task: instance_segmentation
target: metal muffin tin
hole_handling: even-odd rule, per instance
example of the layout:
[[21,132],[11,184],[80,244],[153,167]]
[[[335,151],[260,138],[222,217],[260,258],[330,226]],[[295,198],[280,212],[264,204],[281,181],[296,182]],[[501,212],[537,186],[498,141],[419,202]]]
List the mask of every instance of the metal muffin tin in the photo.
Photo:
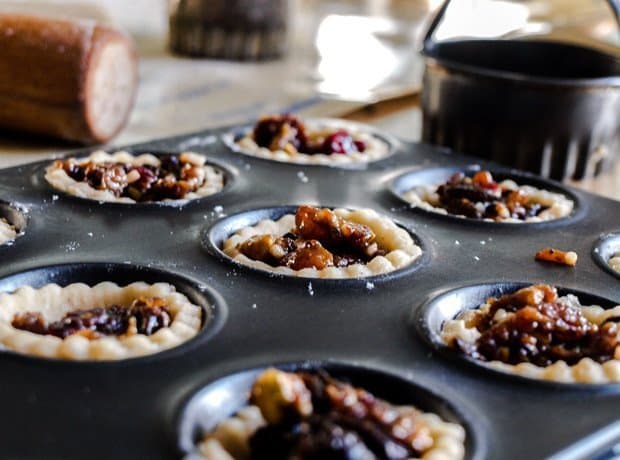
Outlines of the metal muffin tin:
[[[532,459],[558,454],[560,459],[590,458],[620,439],[620,384],[593,386],[545,383],[492,372],[459,357],[448,358],[420,332],[420,313],[448,290],[467,287],[469,298],[476,300],[488,291],[490,283],[545,282],[620,303],[620,281],[597,264],[590,253],[598,238],[620,228],[620,203],[499,167],[477,163],[499,174],[514,175],[554,189],[561,189],[576,200],[576,210],[569,218],[547,223],[508,225],[476,222],[413,210],[393,193],[400,176],[440,168],[468,168],[477,161],[426,145],[397,142],[395,154],[359,170],[272,162],[231,152],[221,139],[227,128],[129,146],[129,151],[177,152],[184,149],[195,150],[229,171],[223,192],[178,206],[110,204],[69,197],[49,187],[42,177],[49,161],[0,170],[0,198],[27,212],[28,224],[23,235],[11,245],[0,246],[0,291],[10,291],[22,285],[40,286],[48,283],[168,281],[205,308],[205,327],[194,340],[161,354],[117,362],[71,362],[36,358],[0,351],[0,405],[6,415],[1,423],[2,458],[82,459],[87,448],[89,458],[180,458],[201,422],[187,415],[214,388],[232,395],[248,386],[248,373],[272,364],[309,366],[324,365],[336,375],[376,390],[380,396],[398,403],[412,403],[462,422],[468,431],[467,458]],[[278,216],[283,207],[303,203],[352,208],[369,207],[395,220],[413,234],[425,251],[416,267],[368,279],[348,280],[304,279],[272,274],[236,265],[217,252],[224,231],[236,227],[240,215],[249,224],[261,213]],[[534,262],[534,253],[544,245],[574,250],[581,256],[575,269]],[[216,417],[227,416],[219,408]]]

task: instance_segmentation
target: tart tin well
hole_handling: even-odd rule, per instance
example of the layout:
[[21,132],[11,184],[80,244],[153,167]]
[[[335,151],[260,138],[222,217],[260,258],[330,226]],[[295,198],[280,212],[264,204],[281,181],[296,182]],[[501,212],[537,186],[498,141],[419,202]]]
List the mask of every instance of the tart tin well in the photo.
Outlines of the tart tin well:
[[[437,414],[445,421],[459,424],[466,429],[465,458],[469,460],[486,458],[487,444],[484,432],[471,423],[472,414],[467,413],[444,397],[439,396],[423,386],[389,373],[361,366],[334,362],[311,362],[276,364],[279,369],[291,372],[324,369],[333,377],[368,390],[376,396],[397,405],[412,405],[423,411]],[[256,378],[267,367],[258,367],[224,376],[201,387],[182,402],[181,406],[173,418],[173,429],[176,434],[177,449],[184,455],[190,454],[189,459],[199,460],[201,456],[191,455],[202,435],[212,430],[220,423],[248,404],[249,392]]]
[[[558,382],[526,377],[519,375],[501,371],[485,365],[484,363],[446,345],[441,336],[442,329],[445,322],[454,318],[467,309],[475,309],[492,297],[496,298],[516,291],[534,283],[501,281],[501,282],[463,286],[440,291],[431,297],[412,313],[411,320],[417,331],[427,344],[447,358],[473,365],[479,369],[529,384],[540,384],[560,388],[574,388],[586,391],[605,391],[620,392],[620,384],[616,383],[602,384],[587,384]],[[569,294],[574,294],[579,298],[580,304],[585,306],[598,305],[604,308],[611,308],[620,304],[620,299],[615,301],[582,291],[558,287],[558,295],[563,296]]]
[[[131,361],[150,361],[154,359],[171,358],[203,344],[215,335],[222,326],[227,316],[226,304],[220,295],[213,289],[184,277],[162,270],[125,264],[105,263],[75,263],[41,267],[13,274],[0,279],[0,292],[12,292],[23,286],[38,288],[53,282],[63,287],[75,283],[83,283],[91,286],[108,281],[123,286],[136,282],[144,282],[150,284],[162,282],[171,284],[194,304],[202,308],[202,326],[197,335],[175,347],[144,356],[119,360],[93,361],[72,361],[78,363],[90,363],[95,366],[116,364]],[[29,359],[67,362],[71,361],[34,357],[6,349],[0,352],[25,357]]]
[[8,223],[14,227],[17,232],[16,239],[23,235],[26,229],[28,222],[27,215],[25,211],[14,205],[0,200],[0,218],[4,218]]
[[[133,207],[153,208],[182,207],[195,204],[196,203],[211,202],[219,200],[223,194],[228,192],[233,185],[237,174],[229,167],[221,162],[207,157],[205,162],[205,166],[211,166],[223,175],[223,188],[219,191],[209,195],[198,198],[163,201],[154,201],[130,203],[126,202],[102,201],[91,198],[82,197],[73,195],[67,192],[56,188],[45,179],[46,169],[55,160],[51,160],[40,168],[33,179],[33,184],[42,184],[50,192],[54,195],[68,199],[81,201],[89,204],[96,203],[108,206]],[[125,151],[135,156],[143,154],[150,154],[157,157],[161,157],[167,155],[178,155],[186,151],[191,151],[191,149],[180,149],[167,151],[163,150],[153,150],[126,148],[115,148],[111,147],[104,150],[109,153],[120,151]],[[57,159],[65,159],[74,157],[79,160],[84,158],[93,153],[92,151],[85,154],[68,154]]]
[[620,252],[620,232],[614,232],[600,237],[595,243],[592,252],[592,257],[599,267],[606,271],[620,280],[620,272],[616,271],[608,264],[611,257]]
[[[2,420],[2,457],[83,459],[86,445],[93,460],[116,458],[178,459],[176,432],[170,442],[170,411],[179,409],[178,398],[221,377],[274,363],[333,360],[385,371],[430,389],[472,416],[467,418],[473,429],[484,433],[488,457],[516,460],[548,457],[618,420],[619,392],[568,388],[521,381],[474,367],[455,365],[421,342],[407,322],[412,310],[451,286],[492,283],[505,279],[542,281],[615,300],[618,296],[617,280],[604,274],[589,255],[596,237],[620,229],[620,203],[567,187],[579,200],[580,216],[548,225],[496,225],[442,218],[413,211],[385,187],[390,180],[414,169],[465,168],[475,163],[494,172],[497,166],[431,146],[400,141],[392,156],[359,169],[319,168],[268,161],[231,152],[220,137],[234,128],[226,127],[124,147],[118,150],[168,152],[195,151],[231,170],[235,180],[227,192],[180,207],[108,205],[59,195],[40,180],[49,160],[0,170],[0,198],[27,207],[30,217],[26,234],[13,246],[0,248],[0,277],[2,290],[11,290],[21,284],[78,281],[85,262],[99,264],[98,275],[89,280],[113,279],[121,284],[146,276],[149,268],[165,274],[145,281],[174,281],[169,275],[189,280],[198,291],[205,285],[225,299],[227,305],[196,341],[157,355],[112,363],[75,363],[32,358],[0,352],[0,405],[7,414],[19,414]],[[423,263],[411,271],[394,272],[384,278],[334,281],[270,277],[256,270],[242,268],[203,248],[205,235],[219,222],[229,222],[249,211],[290,204],[303,203],[373,209],[408,228],[423,244]],[[578,252],[578,266],[570,268],[534,262],[534,253],[545,245]],[[78,157],[89,155],[89,149],[71,155]],[[56,270],[67,263],[72,270]]]
[[527,185],[535,187],[539,189],[561,194],[573,201],[573,210],[569,215],[555,219],[538,222],[501,222],[474,219],[435,212],[411,204],[402,196],[416,187],[438,185],[444,183],[455,173],[461,172],[470,177],[483,168],[477,164],[471,164],[463,168],[453,167],[414,169],[396,177],[388,183],[389,190],[397,199],[409,205],[412,211],[416,213],[423,213],[433,217],[467,225],[498,225],[516,227],[524,225],[528,226],[545,226],[570,223],[583,215],[580,198],[568,189],[560,184],[528,173],[496,167],[489,170],[497,183],[505,180],[512,180],[520,186]]
[[[243,271],[249,270],[277,278],[286,278],[288,283],[292,279],[297,279],[304,283],[308,282],[346,284],[357,284],[375,281],[387,280],[397,277],[407,276],[425,264],[428,260],[423,240],[404,225],[398,222],[394,222],[400,227],[407,231],[417,246],[421,248],[422,252],[411,264],[390,272],[358,278],[339,278],[335,279],[325,278],[296,276],[268,271],[260,268],[246,265],[232,258],[222,250],[223,242],[229,238],[237,231],[242,228],[252,226],[263,220],[277,220],[288,213],[294,215],[298,206],[280,206],[249,210],[225,217],[203,231],[201,238],[203,246],[210,254],[227,263],[233,264]],[[318,205],[326,208],[333,209],[337,207]]]

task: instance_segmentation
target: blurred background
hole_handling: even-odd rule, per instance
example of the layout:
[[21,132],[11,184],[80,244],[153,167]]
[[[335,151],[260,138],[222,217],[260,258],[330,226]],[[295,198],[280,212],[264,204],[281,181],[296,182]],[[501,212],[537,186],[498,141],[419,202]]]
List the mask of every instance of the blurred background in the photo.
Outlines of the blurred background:
[[[289,0],[287,16],[288,24],[287,49],[282,59],[257,62],[245,62],[183,57],[169,51],[169,15],[180,7],[180,2],[199,3],[197,0],[1,0],[0,10],[21,11],[96,19],[119,26],[129,32],[135,40],[140,58],[140,83],[137,102],[128,125],[113,142],[118,145],[252,120],[261,114],[293,111],[305,116],[342,116],[372,123],[394,134],[410,140],[419,140],[421,119],[417,94],[420,89],[423,61],[419,53],[422,35],[432,14],[441,4],[441,0]],[[590,45],[618,53],[619,32],[608,4],[603,0],[544,0],[522,1],[496,0],[459,0],[453,2],[435,36],[438,41],[458,37],[496,37],[541,36]],[[27,137],[0,138],[0,151],[3,165],[39,159],[41,154],[67,150],[70,146],[41,141]]]

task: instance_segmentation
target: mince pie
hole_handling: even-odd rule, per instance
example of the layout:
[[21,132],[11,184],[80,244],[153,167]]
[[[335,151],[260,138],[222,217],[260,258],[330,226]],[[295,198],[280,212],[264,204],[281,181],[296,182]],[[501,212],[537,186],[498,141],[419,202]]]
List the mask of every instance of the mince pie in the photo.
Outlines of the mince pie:
[[202,326],[202,308],[191,303],[185,295],[178,293],[172,285],[165,283],[149,284],[138,282],[122,287],[110,282],[103,282],[92,287],[79,283],[64,287],[54,284],[49,284],[38,289],[27,286],[10,293],[0,294],[0,346],[6,349],[35,356],[73,360],[116,360],[152,354],[178,345],[195,336]]
[[428,211],[472,219],[500,222],[536,222],[552,220],[568,216],[573,211],[574,203],[564,195],[526,185],[519,185],[511,180],[496,182],[489,171],[480,171],[470,177],[461,172],[454,173],[445,183],[426,186],[419,186],[403,194],[404,199],[416,207]]
[[620,305],[610,309],[604,309],[598,306],[582,306],[575,295],[559,296],[555,287],[542,284],[529,286],[497,298],[490,298],[482,305],[474,309],[464,311],[454,319],[446,322],[442,329],[442,338],[447,345],[470,357],[500,370],[534,378],[566,382],[593,383],[620,382]]
[[233,460],[267,459],[271,460],[352,459],[379,460],[432,459],[436,458],[457,460],[464,458],[465,429],[460,425],[444,421],[435,414],[423,412],[412,406],[397,406],[376,397],[367,391],[335,379],[323,371],[313,372],[285,372],[272,368],[264,371],[257,377],[250,391],[248,405],[221,423],[211,432],[206,434],[198,447],[198,453],[206,460]]
[[341,165],[356,163],[365,163],[378,160],[387,156],[391,153],[390,145],[372,133],[372,129],[356,123],[334,119],[316,119],[305,122],[295,116],[287,114],[266,116],[259,119],[252,130],[230,144],[235,151],[254,156],[284,162],[303,164]]
[[56,161],[46,169],[46,180],[55,188],[71,195],[100,201],[129,203],[160,202],[183,202],[207,196],[221,191],[224,185],[224,176],[220,170],[205,163],[205,158],[198,154],[187,152],[179,154],[171,154],[158,157],[150,154],[132,155],[126,152],[118,152],[111,154],[102,151],[98,151],[85,158],[70,158]]
[[370,209],[351,210],[318,208],[310,206],[300,206],[294,214],[287,214],[276,221],[264,220],[253,226],[240,229],[223,243],[223,250],[227,255],[245,265],[278,273],[306,277],[333,278],[355,278],[385,273],[407,266],[420,256],[421,251],[408,232],[398,226],[390,219],[380,215]]

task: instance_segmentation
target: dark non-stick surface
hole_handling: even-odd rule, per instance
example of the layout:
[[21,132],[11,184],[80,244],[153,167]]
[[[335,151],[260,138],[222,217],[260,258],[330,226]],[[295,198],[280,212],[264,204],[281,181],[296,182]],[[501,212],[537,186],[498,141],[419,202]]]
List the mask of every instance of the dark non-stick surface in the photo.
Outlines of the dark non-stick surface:
[[[212,131],[133,146],[135,150],[177,151],[184,148],[200,152],[230,169],[233,179],[225,192],[181,207],[105,204],[68,197],[48,187],[43,179],[44,162],[0,171],[0,198],[27,209],[27,232],[12,245],[0,247],[0,290],[9,291],[23,284],[113,281],[130,282],[142,277],[166,281],[166,271],[183,277],[168,280],[182,289],[193,282],[197,291],[207,285],[207,297],[223,299],[214,311],[216,326],[205,328],[206,339],[191,342],[174,351],[146,358],[114,363],[59,362],[0,352],[1,458],[57,459],[108,458],[154,459],[178,457],[175,422],[182,401],[205,384],[234,372],[278,362],[322,360],[359,365],[393,373],[442,395],[483,433],[481,443],[489,458],[509,460],[542,458],[561,450],[620,418],[620,385],[581,387],[548,384],[508,377],[440,355],[421,339],[411,314],[438,292],[459,286],[498,281],[545,282],[590,293],[620,303],[620,281],[600,268],[591,257],[592,247],[600,236],[620,229],[620,204],[573,189],[579,207],[574,217],[548,224],[522,225],[479,224],[411,210],[389,192],[389,183],[398,175],[413,169],[472,165],[477,161],[428,146],[400,143],[397,154],[360,171],[276,163],[229,152],[218,136],[224,131]],[[247,210],[308,202],[329,206],[370,207],[394,219],[415,233],[425,247],[426,257],[421,267],[404,274],[350,282],[272,277],[255,270],[241,268],[216,256],[202,241],[211,226],[224,217]],[[581,259],[574,269],[533,262],[534,252],[546,245],[577,251]],[[61,264],[76,265],[28,271]],[[613,442],[602,436],[594,441]]]

